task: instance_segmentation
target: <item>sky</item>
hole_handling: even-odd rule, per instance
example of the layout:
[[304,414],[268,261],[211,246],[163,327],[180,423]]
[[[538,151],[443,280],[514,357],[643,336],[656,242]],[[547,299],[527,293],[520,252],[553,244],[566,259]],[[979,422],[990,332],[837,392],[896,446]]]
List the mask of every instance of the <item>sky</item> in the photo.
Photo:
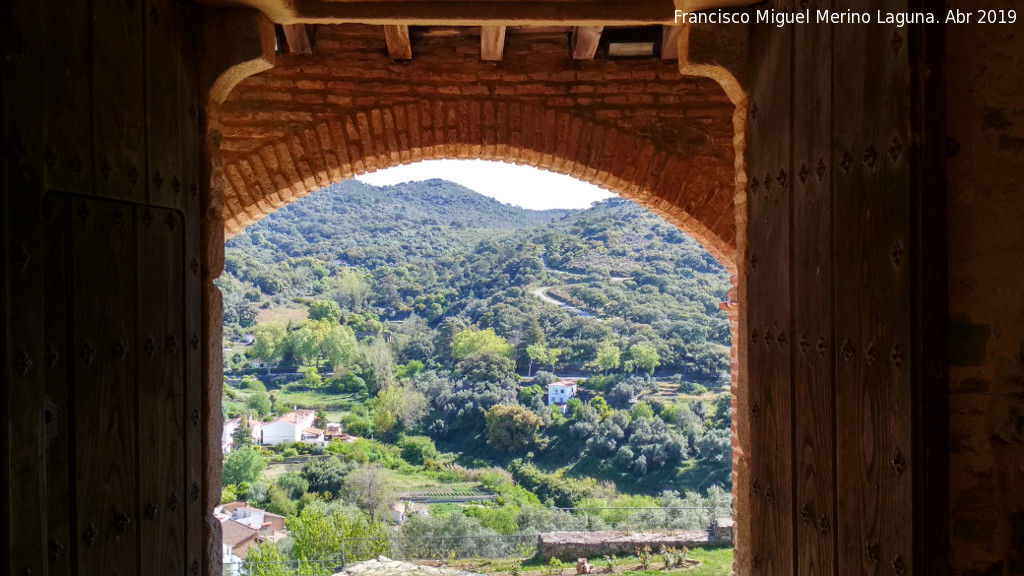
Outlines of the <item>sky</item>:
[[608,198],[615,195],[593,185],[571,177],[530,167],[500,162],[477,160],[429,160],[395,167],[355,177],[358,181],[377,186],[389,185],[438,178],[455,182],[501,202],[538,210],[557,208],[587,208],[594,202]]

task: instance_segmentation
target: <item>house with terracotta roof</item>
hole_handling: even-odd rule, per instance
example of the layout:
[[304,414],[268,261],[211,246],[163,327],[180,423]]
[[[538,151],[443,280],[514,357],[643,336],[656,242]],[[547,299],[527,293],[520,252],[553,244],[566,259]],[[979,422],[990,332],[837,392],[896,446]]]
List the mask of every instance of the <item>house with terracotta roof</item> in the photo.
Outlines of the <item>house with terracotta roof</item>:
[[264,542],[276,542],[288,536],[284,517],[253,507],[246,502],[237,501],[216,507],[213,515],[220,521],[222,528],[222,560],[225,576],[233,576],[242,573],[242,564],[246,557],[248,549],[257,543]]
[[324,444],[324,431],[312,425],[315,418],[315,411],[302,409],[292,411],[263,426],[263,443],[269,445],[275,445],[294,442],[304,442],[312,444]]
[[547,385],[548,399],[548,406],[554,405],[559,407],[564,415],[567,403],[571,398],[576,397],[578,389],[578,382],[571,380],[560,380]]
[[222,532],[222,557],[223,571],[225,575],[241,573],[241,567],[249,548],[258,542],[259,531],[229,518],[221,522]]

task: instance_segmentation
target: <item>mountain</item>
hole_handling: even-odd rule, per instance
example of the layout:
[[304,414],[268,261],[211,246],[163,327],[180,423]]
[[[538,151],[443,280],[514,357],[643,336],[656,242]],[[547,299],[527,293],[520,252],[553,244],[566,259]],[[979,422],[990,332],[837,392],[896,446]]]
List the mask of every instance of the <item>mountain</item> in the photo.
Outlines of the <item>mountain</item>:
[[[228,242],[224,274],[217,282],[223,293],[226,371],[254,375],[247,359],[260,359],[293,376],[266,377],[275,412],[295,406],[330,409],[352,434],[396,441],[403,435],[426,435],[465,466],[503,466],[538,495],[566,506],[601,492],[596,480],[610,480],[623,492],[655,495],[670,487],[680,490],[730,484],[729,324],[720,306],[730,288],[728,272],[699,244],[646,209],[623,199],[604,200],[585,210],[533,211],[506,205],[448,181],[432,180],[382,187],[350,181],[316,193],[267,216]],[[542,385],[565,376],[585,377],[585,401],[562,412],[546,407]],[[497,446],[487,426],[495,410],[541,427],[523,444]],[[240,389],[225,404],[229,416],[246,409]],[[331,365],[324,379],[296,372]],[[365,336],[385,330],[393,334],[389,344]],[[532,452],[533,464],[513,460]],[[389,406],[404,413],[400,424]],[[250,347],[246,334],[255,334],[256,344]]]
[[[333,185],[285,207],[252,226],[228,243],[227,247],[256,251],[262,246],[273,246],[276,258],[306,256],[328,260],[345,259],[349,252],[387,252],[400,249],[412,258],[428,247],[431,254],[448,251],[493,235],[497,231],[519,230],[546,224],[570,214],[569,210],[529,210],[502,203],[449,181],[433,179],[393,186],[377,187],[353,180]],[[382,254],[379,265],[395,259]]]

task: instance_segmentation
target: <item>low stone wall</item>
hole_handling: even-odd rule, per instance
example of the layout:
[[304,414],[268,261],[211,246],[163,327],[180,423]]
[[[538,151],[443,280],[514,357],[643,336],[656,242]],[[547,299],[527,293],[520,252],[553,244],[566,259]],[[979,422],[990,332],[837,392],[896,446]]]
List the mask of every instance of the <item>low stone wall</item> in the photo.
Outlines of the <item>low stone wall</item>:
[[480,574],[449,568],[427,566],[393,560],[383,556],[376,559],[353,564],[333,576],[484,576]]
[[632,532],[612,531],[599,531],[597,532],[559,532],[543,533],[538,536],[537,556],[545,561],[555,558],[574,561],[578,558],[591,558],[614,554],[619,555],[634,554],[636,549],[649,545],[652,551],[658,552],[662,546],[676,548],[702,546],[715,543],[709,540],[709,531]]

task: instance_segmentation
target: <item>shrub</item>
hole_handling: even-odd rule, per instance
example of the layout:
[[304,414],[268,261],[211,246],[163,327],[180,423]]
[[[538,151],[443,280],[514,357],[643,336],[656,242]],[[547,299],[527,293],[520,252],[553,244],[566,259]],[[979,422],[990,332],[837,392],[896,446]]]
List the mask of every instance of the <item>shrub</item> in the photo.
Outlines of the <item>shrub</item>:
[[502,405],[495,406],[486,412],[487,443],[498,450],[510,453],[518,453],[524,451],[534,445],[537,433],[544,424],[543,418],[517,404],[512,406]]

